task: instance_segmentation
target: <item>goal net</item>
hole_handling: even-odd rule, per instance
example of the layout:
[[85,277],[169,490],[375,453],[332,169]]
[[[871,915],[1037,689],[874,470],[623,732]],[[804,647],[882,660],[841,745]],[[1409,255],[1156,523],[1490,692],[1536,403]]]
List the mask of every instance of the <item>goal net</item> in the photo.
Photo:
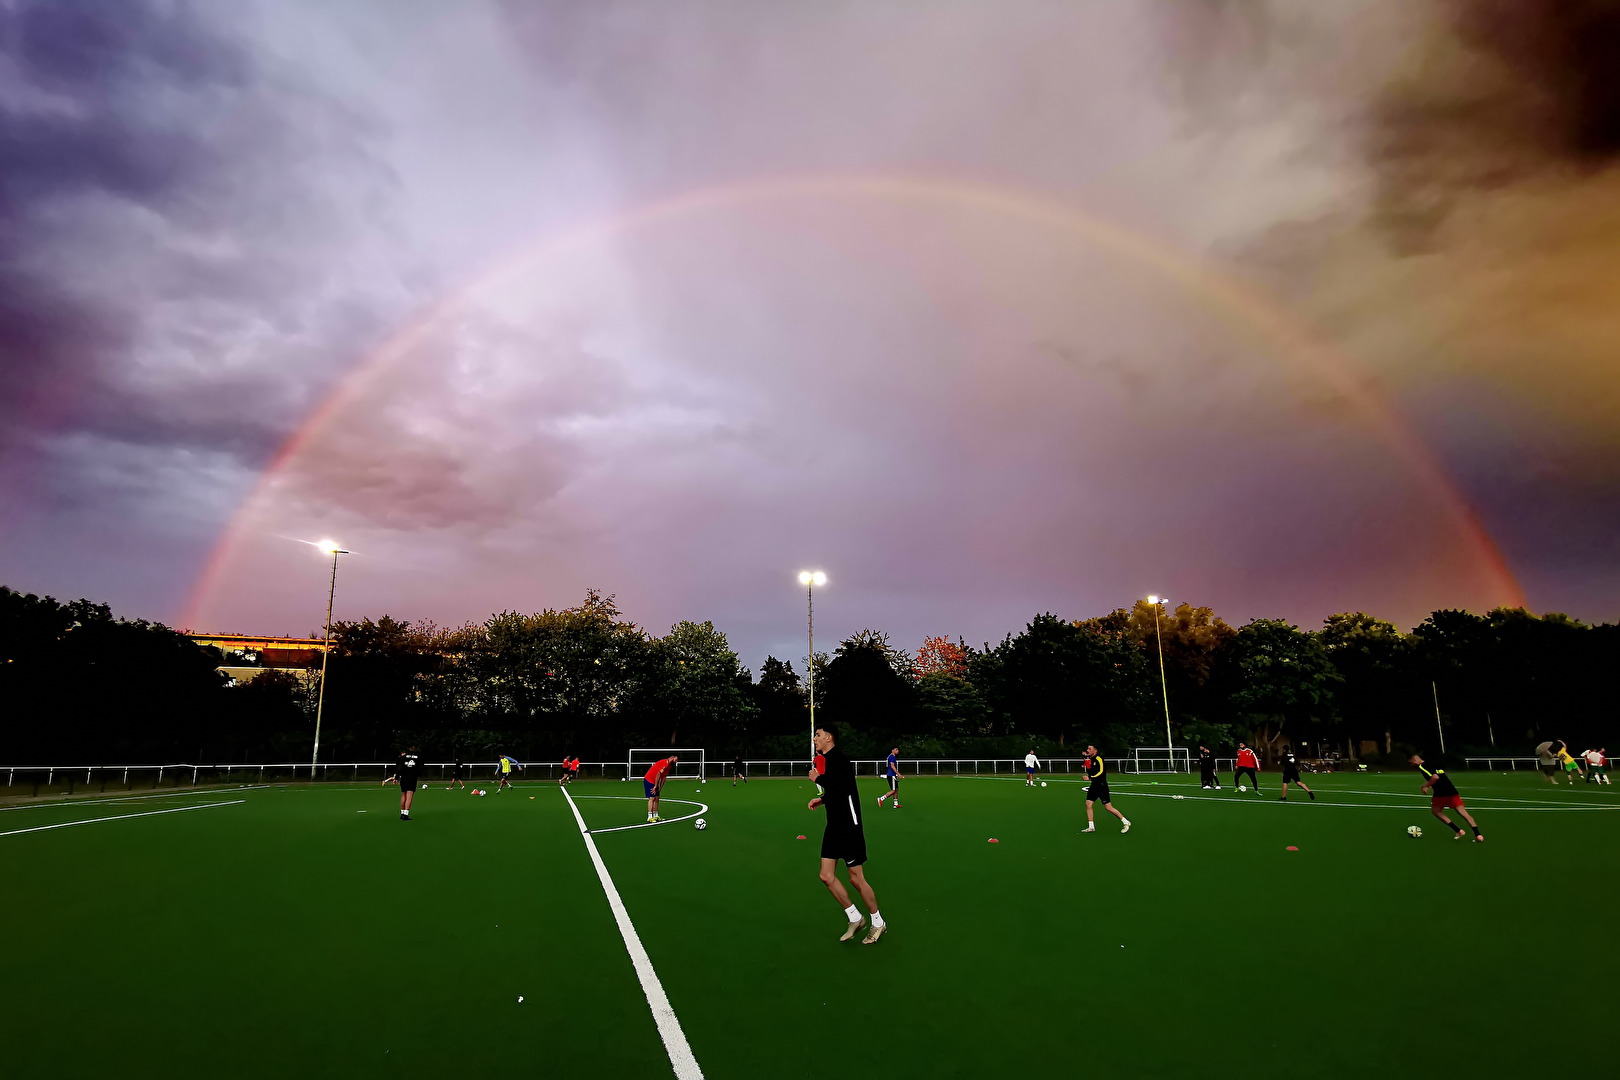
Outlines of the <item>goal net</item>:
[[1138,747],[1133,749],[1130,757],[1127,761],[1130,771],[1136,773],[1153,773],[1190,772],[1190,750],[1186,747]]
[[628,751],[627,768],[627,778],[633,780],[642,779],[655,762],[671,756],[678,756],[680,760],[674,764],[669,774],[669,779],[690,779],[700,781],[706,780],[706,766],[705,751],[701,748],[633,748]]

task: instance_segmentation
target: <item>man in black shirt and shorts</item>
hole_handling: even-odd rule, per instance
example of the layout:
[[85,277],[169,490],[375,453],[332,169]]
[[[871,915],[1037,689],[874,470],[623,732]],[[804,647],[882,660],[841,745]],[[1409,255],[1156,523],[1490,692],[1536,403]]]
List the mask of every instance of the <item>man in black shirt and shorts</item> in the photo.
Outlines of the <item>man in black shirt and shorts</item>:
[[1121,833],[1128,833],[1132,823],[1112,804],[1108,781],[1105,775],[1105,765],[1096,746],[1087,746],[1083,757],[1083,769],[1090,782],[1085,798],[1085,806],[1088,825],[1082,833],[1095,833],[1094,804],[1099,801],[1122,822]]
[[843,909],[849,924],[839,940],[848,941],[867,923],[851,900],[848,892],[836,875],[837,861],[844,860],[851,884],[860,892],[870,914],[870,929],[861,942],[864,946],[876,943],[886,930],[886,924],[879,912],[875,894],[863,873],[867,855],[853,761],[836,746],[837,730],[831,725],[821,725],[814,732],[813,746],[824,759],[825,771],[809,770],[809,778],[821,788],[822,794],[808,802],[810,810],[825,807],[826,823],[820,854],[820,880]]
[[1314,802],[1314,792],[1302,781],[1297,757],[1290,746],[1284,746],[1282,753],[1282,794],[1279,801],[1287,801],[1288,784],[1293,783],[1306,792]]
[[1220,790],[1216,768],[1216,760],[1212,752],[1206,747],[1200,745],[1198,761],[1202,788],[1206,790],[1212,789]]
[[392,781],[398,783],[401,792],[400,811],[400,820],[410,821],[410,809],[418,781],[420,757],[414,744],[400,755],[393,775],[384,780],[383,785]]
[[447,789],[453,788],[459,784],[463,789],[466,786],[464,781],[465,769],[464,763],[458,758],[452,767],[448,783],[446,785]]

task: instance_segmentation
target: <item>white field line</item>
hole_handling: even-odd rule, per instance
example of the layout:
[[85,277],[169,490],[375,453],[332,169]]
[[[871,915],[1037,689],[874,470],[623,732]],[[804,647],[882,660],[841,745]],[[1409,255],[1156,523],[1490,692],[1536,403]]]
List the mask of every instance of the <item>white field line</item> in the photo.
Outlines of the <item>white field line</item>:
[[247,800],[235,800],[136,813],[108,816],[32,827],[0,832],[0,836],[5,836],[85,825],[101,822],[184,812],[192,810],[240,804]]
[[[655,822],[647,822],[615,827],[602,828],[587,830],[592,834],[597,834],[670,825],[695,818],[709,811],[709,805],[694,801],[665,798],[661,801],[696,806],[700,809],[681,817]],[[632,796],[579,795],[570,798],[637,801],[645,803],[644,797]]]
[[214,797],[229,792],[267,788],[272,785],[243,785],[235,788],[216,790],[191,790],[166,792],[110,798],[98,797],[58,800],[5,807],[0,807],[0,812],[46,809],[56,807],[101,806],[163,798],[171,798],[179,796]]
[[572,797],[564,788],[563,793],[576,820],[648,1003],[677,1080],[702,1080],[703,1075],[666,994],[585,822]]
[[[1273,805],[1282,800],[1244,795],[1222,796],[1180,795],[1168,793],[1149,793],[1133,789],[1129,794],[1131,798],[1155,798],[1194,801],[1209,801],[1231,804],[1235,803]],[[1532,806],[1494,806],[1486,808],[1492,813],[1509,812],[1589,812],[1620,811],[1620,805],[1557,806],[1536,805]],[[1320,799],[1313,801],[1319,805],[1350,808],[1421,809],[1421,803],[1381,804],[1354,802],[1334,802]],[[967,776],[958,779],[998,782],[1012,782],[1018,778],[986,777]],[[1050,781],[1052,783],[1082,784],[1086,781],[1070,780]],[[1390,797],[1400,797],[1397,793],[1368,793]],[[1290,803],[1310,800],[1289,799]],[[1419,800],[1423,796],[1413,796]]]

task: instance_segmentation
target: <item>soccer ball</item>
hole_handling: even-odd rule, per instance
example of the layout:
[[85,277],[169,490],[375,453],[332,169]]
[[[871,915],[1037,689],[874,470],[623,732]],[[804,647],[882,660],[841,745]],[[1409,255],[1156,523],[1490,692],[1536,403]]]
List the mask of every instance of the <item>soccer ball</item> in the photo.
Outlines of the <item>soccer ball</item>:
[[1241,793],[1246,793],[1247,789],[1245,785],[1239,784],[1237,790]]
[[479,796],[483,796],[487,793],[481,789],[475,789],[473,792],[474,795]]
[[1043,788],[1047,786],[1047,783],[1043,781],[1039,785]]
[[702,830],[706,829],[706,820],[700,818],[695,821],[694,826],[697,830]]
[[1418,826],[1415,825],[1407,827],[1407,831],[1408,835],[1414,838],[1420,838],[1422,835],[1422,829]]

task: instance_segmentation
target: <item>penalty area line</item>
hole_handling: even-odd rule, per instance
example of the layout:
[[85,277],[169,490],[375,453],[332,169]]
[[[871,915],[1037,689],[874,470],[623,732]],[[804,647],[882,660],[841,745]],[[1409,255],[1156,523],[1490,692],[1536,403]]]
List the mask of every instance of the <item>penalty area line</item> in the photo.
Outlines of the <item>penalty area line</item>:
[[0,836],[5,836],[85,825],[106,821],[170,814],[215,807],[241,804],[247,800],[236,800],[128,814],[114,815],[32,827],[0,832]]
[[[591,834],[598,834],[664,826],[690,820],[708,812],[710,806],[696,801],[665,798],[664,802],[676,803],[699,807],[696,811],[680,817],[654,822],[645,822],[615,827],[609,827],[585,830]],[[645,802],[643,798],[636,796],[613,796],[581,795],[573,798],[583,798],[609,800],[623,800]]]
[[703,1075],[649,957],[633,924],[588,828],[572,796],[564,789],[564,795],[575,818],[604,891],[668,1055],[677,1080],[702,1080]]

